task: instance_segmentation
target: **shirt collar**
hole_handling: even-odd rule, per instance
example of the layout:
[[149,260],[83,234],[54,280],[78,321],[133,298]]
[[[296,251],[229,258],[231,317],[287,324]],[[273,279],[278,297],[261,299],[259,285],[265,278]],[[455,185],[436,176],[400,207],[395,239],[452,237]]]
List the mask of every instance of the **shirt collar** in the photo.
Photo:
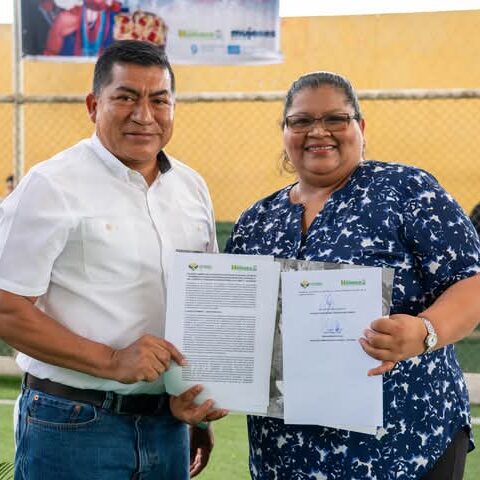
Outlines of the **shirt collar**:
[[[96,134],[93,134],[90,140],[90,145],[94,151],[103,162],[116,176],[125,180],[129,180],[134,171],[125,165],[106,148],[101,142]],[[160,174],[164,174],[172,169],[172,164],[162,149],[157,155],[157,161]]]

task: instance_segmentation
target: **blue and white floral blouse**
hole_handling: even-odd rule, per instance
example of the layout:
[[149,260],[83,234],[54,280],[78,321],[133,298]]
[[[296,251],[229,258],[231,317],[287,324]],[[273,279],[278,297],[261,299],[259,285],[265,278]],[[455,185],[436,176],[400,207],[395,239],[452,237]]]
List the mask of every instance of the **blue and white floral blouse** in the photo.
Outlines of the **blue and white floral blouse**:
[[[278,257],[355,264],[392,267],[395,271],[391,313],[419,314],[453,283],[480,272],[480,242],[473,227],[459,206],[431,175],[417,168],[374,161],[366,161],[361,163],[343,188],[333,193],[306,233],[302,234],[303,205],[290,203],[289,186],[256,203],[242,214],[236,224],[226,248],[226,252],[241,254],[266,254]],[[250,468],[253,479],[294,480],[298,479],[359,480],[367,479],[388,480],[411,480],[420,478],[431,469],[456,433],[462,428],[471,429],[467,389],[453,347],[449,345],[436,351],[401,362],[392,371],[384,376],[384,426],[375,436],[314,426],[285,425],[282,420],[252,416],[248,418],[250,445]]]

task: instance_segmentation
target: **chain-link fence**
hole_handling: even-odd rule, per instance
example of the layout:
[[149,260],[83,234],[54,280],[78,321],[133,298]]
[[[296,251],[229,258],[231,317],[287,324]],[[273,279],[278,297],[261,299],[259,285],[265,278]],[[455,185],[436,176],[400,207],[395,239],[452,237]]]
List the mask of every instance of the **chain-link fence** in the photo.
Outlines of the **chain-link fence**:
[[[166,150],[199,171],[205,178],[211,191],[217,218],[221,222],[232,222],[251,203],[292,181],[292,177],[279,172],[282,145],[279,124],[282,108],[283,92],[271,93],[180,95],[177,100],[174,136]],[[367,158],[404,163],[418,166],[430,171],[469,213],[480,200],[479,138],[480,90],[416,91],[405,91],[370,91],[360,92],[361,105],[366,121]],[[86,114],[83,97],[25,97],[20,100],[24,118],[24,159],[25,170],[92,133],[93,128]],[[14,111],[14,98],[10,96],[0,97],[0,148],[3,153],[0,168],[4,178],[15,170],[13,163],[14,145],[12,138]],[[465,370],[480,373],[480,336],[473,335],[459,344],[459,355]],[[222,231],[221,240],[228,232],[230,223],[223,223],[219,226]],[[6,350],[0,345],[0,354]]]

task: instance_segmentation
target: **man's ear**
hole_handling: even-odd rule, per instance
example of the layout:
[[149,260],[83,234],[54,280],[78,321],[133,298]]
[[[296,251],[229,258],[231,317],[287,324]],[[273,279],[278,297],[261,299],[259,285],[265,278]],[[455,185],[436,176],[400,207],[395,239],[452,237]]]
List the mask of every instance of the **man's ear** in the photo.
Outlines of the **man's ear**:
[[86,98],[86,104],[88,112],[90,118],[93,123],[96,123],[97,105],[97,101],[96,97],[93,93],[89,93]]

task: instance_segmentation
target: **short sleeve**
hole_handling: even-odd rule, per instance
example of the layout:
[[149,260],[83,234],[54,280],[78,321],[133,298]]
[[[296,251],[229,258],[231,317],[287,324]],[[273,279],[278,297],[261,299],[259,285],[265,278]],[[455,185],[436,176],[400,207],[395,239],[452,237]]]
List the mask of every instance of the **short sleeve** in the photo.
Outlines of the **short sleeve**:
[[208,188],[206,183],[204,179],[199,174],[195,172],[195,178],[197,182],[197,191],[203,204],[208,211],[209,223],[209,242],[206,248],[206,252],[213,253],[217,253],[219,252],[216,234],[216,228],[214,211],[212,202]]
[[225,253],[234,254],[241,254],[245,253],[246,246],[245,241],[246,235],[249,235],[245,231],[245,219],[248,213],[248,210],[241,214],[234,224],[232,231],[226,243],[224,251]]
[[26,176],[1,205],[0,212],[0,289],[24,296],[39,296],[47,291],[54,262],[64,248],[70,231],[73,225],[72,219],[61,191],[53,186],[48,178],[34,170]]
[[217,253],[219,252],[217,240],[216,231],[215,217],[212,203],[210,195],[207,187],[203,179],[202,180],[203,188],[203,195],[205,202],[208,207],[209,211],[210,221],[209,243],[207,247],[207,252],[213,253]]
[[412,196],[405,209],[405,238],[418,262],[417,267],[421,269],[424,282],[436,296],[440,295],[444,290],[457,281],[480,272],[480,244],[479,239],[470,221],[460,206],[438,183],[433,177],[425,172],[420,171],[412,180]]

